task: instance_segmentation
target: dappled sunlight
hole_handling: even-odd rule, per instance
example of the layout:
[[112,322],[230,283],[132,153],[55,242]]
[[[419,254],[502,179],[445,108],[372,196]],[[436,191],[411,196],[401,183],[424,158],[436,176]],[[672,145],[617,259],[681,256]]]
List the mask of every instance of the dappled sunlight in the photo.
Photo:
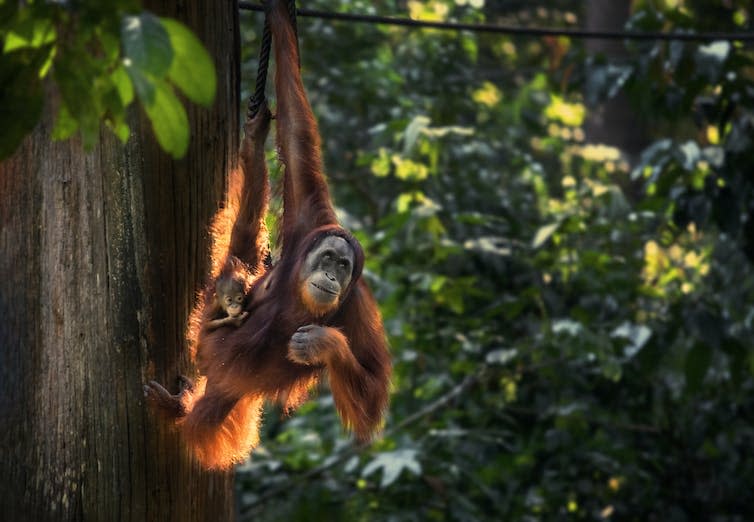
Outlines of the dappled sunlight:
[[718,127],[713,125],[709,125],[706,129],[706,137],[709,143],[713,145],[718,145],[720,141],[720,136]]
[[472,93],[473,100],[490,108],[497,106],[500,102],[502,98],[502,94],[498,87],[490,82],[484,82],[481,87],[480,87]]
[[445,21],[449,13],[449,7],[446,2],[438,1],[426,1],[410,0],[407,5],[410,18],[415,20],[432,21]]
[[679,293],[688,294],[693,292],[709,272],[710,266],[711,247],[702,235],[698,233],[693,225],[689,225],[687,233],[679,237],[677,242],[665,247],[661,246],[656,240],[650,240],[644,246],[644,267],[642,271],[642,276],[646,290],[649,294],[659,298],[667,298]]
[[602,144],[596,144],[590,143],[582,146],[574,146],[569,149],[572,154],[579,156],[588,161],[597,162],[616,162],[621,158],[622,154],[618,148]]
[[548,119],[558,121],[568,126],[575,127],[581,126],[584,122],[586,114],[586,109],[582,103],[570,103],[565,101],[562,97],[552,94],[550,103],[545,110],[545,115]]

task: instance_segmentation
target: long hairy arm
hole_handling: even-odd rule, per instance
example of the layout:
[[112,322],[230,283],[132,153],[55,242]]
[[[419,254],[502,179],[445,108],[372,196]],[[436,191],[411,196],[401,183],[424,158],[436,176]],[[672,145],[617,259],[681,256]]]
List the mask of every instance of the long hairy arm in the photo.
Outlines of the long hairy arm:
[[278,0],[272,0],[269,15],[276,61],[275,85],[277,101],[277,140],[281,158],[286,168],[284,182],[284,211],[283,226],[289,237],[295,232],[307,231],[318,226],[337,222],[330,198],[329,190],[322,172],[321,145],[317,124],[304,90],[299,67],[299,57],[296,37],[285,2]]
[[348,340],[349,348],[348,352],[330,360],[328,366],[328,376],[336,407],[344,422],[352,429],[359,440],[368,441],[381,427],[384,415],[387,410],[391,383],[392,367],[385,331],[376,301],[366,283],[361,279],[353,289],[352,294],[342,308],[337,321],[342,324],[342,332]]
[[228,204],[237,207],[238,211],[232,228],[228,254],[236,257],[246,263],[253,273],[262,273],[265,259],[269,251],[267,229],[265,223],[265,217],[268,209],[270,194],[270,184],[264,149],[265,141],[269,132],[271,115],[266,103],[263,103],[253,118],[247,117],[244,127],[244,136],[240,151],[242,176],[232,177],[230,181]]

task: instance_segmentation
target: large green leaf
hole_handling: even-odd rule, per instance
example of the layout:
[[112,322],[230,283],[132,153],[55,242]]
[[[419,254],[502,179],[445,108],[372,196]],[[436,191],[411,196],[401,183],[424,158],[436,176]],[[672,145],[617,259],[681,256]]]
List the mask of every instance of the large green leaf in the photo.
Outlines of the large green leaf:
[[173,57],[168,72],[168,77],[190,100],[204,106],[210,106],[214,100],[216,88],[216,73],[212,59],[200,41],[186,26],[172,19],[162,18],[161,22],[168,34],[173,51]]
[[169,36],[165,28],[158,17],[148,12],[144,12],[138,15],[124,16],[121,21],[121,36],[123,47],[124,59],[127,64],[158,78],[164,77],[168,72],[174,55]]
[[[132,85],[142,104],[146,105],[154,103],[155,95],[155,79],[130,63],[126,62],[123,67],[127,73]],[[128,87],[117,76],[113,79],[120,95],[128,100],[129,94]]]
[[123,66],[118,66],[111,74],[111,80],[114,84],[124,106],[126,106],[133,101],[134,93],[134,86],[126,70]]
[[142,100],[147,114],[150,120],[157,139],[161,147],[175,158],[184,156],[188,146],[189,138],[189,122],[184,107],[176,96],[171,86],[163,81],[157,81],[153,83],[154,95],[152,102],[146,103]]

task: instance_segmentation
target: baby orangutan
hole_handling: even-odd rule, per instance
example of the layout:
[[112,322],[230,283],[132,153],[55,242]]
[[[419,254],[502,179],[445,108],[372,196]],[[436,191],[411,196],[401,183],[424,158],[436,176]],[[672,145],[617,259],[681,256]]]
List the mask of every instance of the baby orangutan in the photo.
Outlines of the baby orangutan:
[[220,327],[230,325],[237,327],[241,325],[248,315],[248,312],[243,310],[245,302],[245,290],[243,281],[231,275],[219,277],[216,283],[215,294],[215,300],[216,314],[218,318],[206,322],[204,326],[209,330],[213,330]]

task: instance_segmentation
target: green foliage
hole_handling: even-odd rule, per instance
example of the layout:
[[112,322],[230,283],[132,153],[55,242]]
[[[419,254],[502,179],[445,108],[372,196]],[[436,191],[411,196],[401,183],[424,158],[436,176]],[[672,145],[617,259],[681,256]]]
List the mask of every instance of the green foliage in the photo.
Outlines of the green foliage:
[[42,85],[51,78],[60,94],[60,102],[52,135],[54,139],[68,139],[78,132],[85,147],[90,149],[99,139],[101,122],[105,123],[123,143],[130,135],[126,112],[136,96],[146,112],[160,146],[174,157],[183,157],[189,142],[188,120],[184,107],[173,90],[177,87],[189,100],[207,107],[213,102],[216,85],[214,66],[204,47],[186,27],[175,20],[159,18],[144,10],[136,15],[138,3],[128,0],[101,4],[94,2],[78,2],[72,9],[64,3],[31,2],[19,8],[18,2],[3,2],[2,7],[0,74],[3,79],[0,98],[5,125],[0,137],[0,159],[10,155],[40,119],[46,98],[51,97],[51,92],[43,90]]
[[[394,393],[384,436],[368,449],[355,451],[340,428],[326,387],[301,411],[287,420],[270,413],[261,448],[239,472],[243,519],[266,520],[745,520],[753,510],[754,461],[746,457],[754,441],[754,350],[754,201],[752,144],[754,113],[752,51],[737,43],[632,43],[621,61],[586,56],[581,43],[328,22],[306,18],[299,21],[305,82],[321,127],[330,181],[344,218],[368,251],[367,276],[380,302],[395,361]],[[579,25],[580,2],[481,2],[440,0],[417,2],[320,0],[306,7],[524,25]],[[636,2],[628,27],[640,30],[751,30],[751,2]],[[616,148],[589,141],[584,128],[596,104],[621,92],[629,98],[649,143],[636,159]],[[252,87],[262,17],[244,19],[245,86]]]

